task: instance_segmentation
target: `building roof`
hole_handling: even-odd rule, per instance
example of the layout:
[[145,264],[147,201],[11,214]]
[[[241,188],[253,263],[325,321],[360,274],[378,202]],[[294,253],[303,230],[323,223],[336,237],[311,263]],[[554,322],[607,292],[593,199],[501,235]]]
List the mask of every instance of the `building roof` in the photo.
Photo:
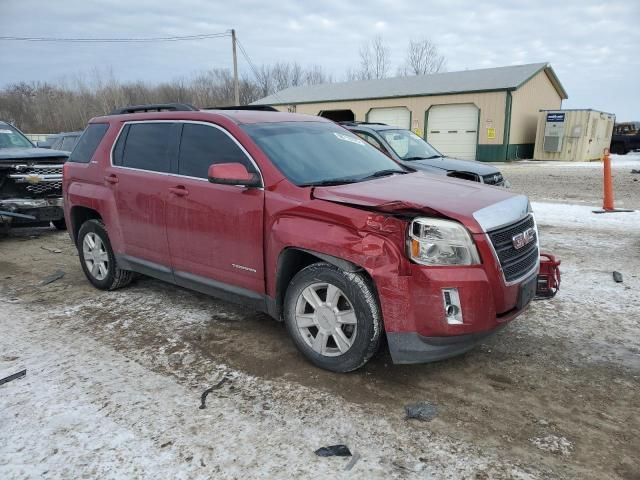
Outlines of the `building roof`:
[[387,98],[435,95],[474,92],[509,90],[516,90],[543,69],[563,100],[569,97],[551,67],[548,63],[534,63],[530,64],[492,68],[439,73],[426,75],[355,81],[291,87],[251,103],[255,105],[276,105]]

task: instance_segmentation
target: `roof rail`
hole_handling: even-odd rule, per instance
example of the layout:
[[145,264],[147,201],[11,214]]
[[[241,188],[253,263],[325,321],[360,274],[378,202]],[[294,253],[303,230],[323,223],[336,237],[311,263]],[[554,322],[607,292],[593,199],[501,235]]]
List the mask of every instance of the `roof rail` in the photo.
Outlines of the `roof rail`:
[[240,106],[223,106],[207,107],[203,110],[242,110],[263,111],[272,111],[277,112],[277,109],[269,105],[244,105]]
[[352,126],[361,125],[389,125],[384,123],[378,122],[357,121],[339,121],[338,124],[343,125],[354,125]]
[[145,112],[177,111],[197,111],[198,109],[192,105],[184,103],[165,103],[163,104],[148,104],[128,106],[114,109],[109,115],[115,115],[132,113]]

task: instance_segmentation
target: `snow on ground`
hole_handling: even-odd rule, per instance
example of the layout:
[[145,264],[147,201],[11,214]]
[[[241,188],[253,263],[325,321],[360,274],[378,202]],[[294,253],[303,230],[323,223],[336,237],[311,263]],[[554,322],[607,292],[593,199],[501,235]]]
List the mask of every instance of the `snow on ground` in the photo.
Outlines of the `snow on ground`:
[[532,206],[538,225],[544,225],[563,226],[599,230],[606,230],[623,231],[629,234],[634,233],[640,233],[640,211],[628,212],[616,212],[600,214],[594,213],[594,210],[601,210],[602,207],[578,205],[572,205],[560,203],[532,202]]
[[[602,161],[582,162],[552,161],[522,160],[523,161],[514,162],[513,165],[520,165],[527,166],[534,165],[543,168],[554,168],[595,168],[602,169]],[[624,155],[610,154],[612,166],[613,169],[624,168],[636,168],[640,167],[640,152],[634,152]],[[498,166],[502,164],[498,163],[494,164]]]
[[[201,388],[188,388],[169,376],[159,374],[84,335],[51,320],[46,313],[4,301],[0,321],[0,377],[27,366],[27,376],[0,387],[0,479],[41,478],[89,478],[112,479],[145,478],[342,478],[463,478],[477,474],[489,477],[526,479],[537,477],[505,462],[497,463],[489,454],[406,423],[402,418],[389,420],[330,395],[298,386],[285,386],[262,381],[220,365],[210,364],[212,383],[224,374],[231,378],[230,386],[208,395],[206,409],[198,409]],[[342,472],[350,459],[317,457],[313,453],[318,447],[346,442],[361,458],[351,472]],[[274,401],[274,390],[280,398]]]

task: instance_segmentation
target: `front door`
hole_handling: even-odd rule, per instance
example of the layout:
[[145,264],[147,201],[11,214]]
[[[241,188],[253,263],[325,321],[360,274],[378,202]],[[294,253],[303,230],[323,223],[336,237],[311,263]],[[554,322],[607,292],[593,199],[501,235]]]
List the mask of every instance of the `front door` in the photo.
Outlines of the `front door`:
[[198,123],[184,123],[182,128],[177,175],[170,175],[171,183],[167,205],[167,234],[175,278],[179,283],[188,284],[198,282],[224,288],[230,285],[262,294],[265,290],[263,258],[263,224],[264,190],[260,188],[248,188],[230,185],[210,184],[206,178],[210,164],[238,162],[244,164],[248,170],[257,172],[257,168],[244,150],[227,131],[212,124]]
[[165,226],[166,204],[168,197],[168,174],[177,156],[179,124],[171,122],[142,122],[125,125],[118,139],[113,156],[113,165],[107,169],[104,181],[114,192],[120,235],[123,253],[134,260],[143,260],[170,269],[169,249]]

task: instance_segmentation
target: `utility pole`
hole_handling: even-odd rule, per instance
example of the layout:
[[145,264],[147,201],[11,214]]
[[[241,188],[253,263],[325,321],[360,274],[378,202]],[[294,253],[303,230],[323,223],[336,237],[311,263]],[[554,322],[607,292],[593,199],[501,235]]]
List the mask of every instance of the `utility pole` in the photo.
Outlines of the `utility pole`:
[[231,29],[232,39],[232,48],[233,58],[234,80],[234,88],[235,106],[240,105],[239,92],[239,87],[238,74],[237,63],[236,40],[236,36],[235,29]]

